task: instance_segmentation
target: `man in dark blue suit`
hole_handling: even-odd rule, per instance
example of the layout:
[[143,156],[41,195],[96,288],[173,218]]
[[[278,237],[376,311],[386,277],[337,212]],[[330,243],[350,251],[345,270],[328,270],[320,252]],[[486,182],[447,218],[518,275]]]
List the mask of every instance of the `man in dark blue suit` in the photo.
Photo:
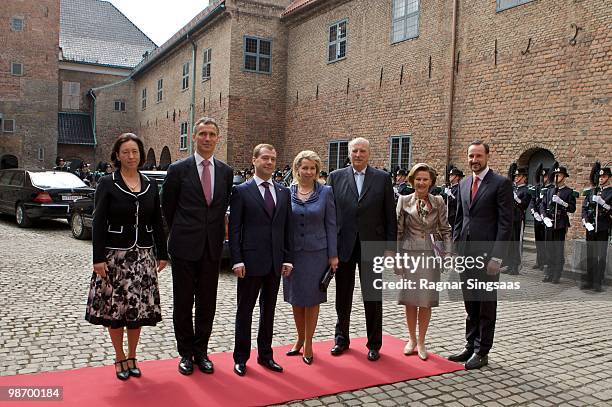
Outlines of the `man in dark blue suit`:
[[[195,122],[193,138],[195,149],[194,155],[170,165],[164,182],[162,196],[162,209],[170,231],[168,245],[172,263],[173,293],[173,321],[178,350],[181,357],[178,369],[181,374],[192,375],[194,362],[203,373],[213,373],[213,363],[207,358],[207,350],[215,316],[218,281],[225,229],[225,217],[232,185],[233,169],[213,156],[217,144],[220,139],[219,128],[214,119],[205,117]],[[195,301],[195,322],[191,316]]]
[[468,281],[498,282],[502,264],[507,255],[508,246],[512,236],[513,208],[513,193],[511,181],[502,175],[494,173],[488,166],[489,146],[481,141],[473,141],[468,148],[468,162],[473,174],[459,182],[457,210],[453,236],[460,255],[475,258],[483,256],[484,269],[476,266],[467,269],[460,275],[466,312],[466,345],[463,351],[448,358],[453,361],[465,363],[466,369],[477,369],[488,364],[488,355],[493,343],[496,318],[497,296],[496,290],[490,291],[469,289]]
[[230,201],[229,244],[233,272],[238,277],[237,290],[237,309],[235,326],[234,369],[235,373],[243,377],[246,373],[246,363],[250,357],[252,313],[258,296],[260,305],[260,319],[258,337],[258,363],[273,371],[282,372],[282,367],[273,360],[272,340],[274,316],[281,275],[287,276],[292,272],[293,252],[293,245],[290,221],[291,213],[291,202],[289,189],[274,182],[272,177],[276,164],[276,149],[270,144],[259,144],[253,151],[253,164],[255,168],[255,175],[251,180],[234,187]]

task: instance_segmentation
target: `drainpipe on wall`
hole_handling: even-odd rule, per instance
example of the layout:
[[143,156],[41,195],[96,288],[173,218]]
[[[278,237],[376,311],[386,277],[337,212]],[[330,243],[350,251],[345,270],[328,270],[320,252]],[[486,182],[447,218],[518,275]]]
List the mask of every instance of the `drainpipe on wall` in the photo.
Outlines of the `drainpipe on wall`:
[[197,46],[189,34],[188,33],[187,38],[192,46],[192,65],[193,69],[191,93],[190,113],[188,133],[188,149],[190,157],[193,153],[193,139],[192,134],[193,130],[193,126],[195,122],[195,98],[196,76],[196,68]]
[[453,115],[455,80],[456,49],[457,12],[458,0],[453,0],[452,29],[452,41],[451,45],[452,53],[450,71],[450,92],[447,119],[447,140],[446,163],[446,169],[450,165],[451,153],[451,147]]

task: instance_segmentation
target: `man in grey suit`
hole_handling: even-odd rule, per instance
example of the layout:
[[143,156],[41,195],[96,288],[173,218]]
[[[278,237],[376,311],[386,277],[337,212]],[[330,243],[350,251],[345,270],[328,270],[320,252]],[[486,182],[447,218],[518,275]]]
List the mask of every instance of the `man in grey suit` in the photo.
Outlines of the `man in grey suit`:
[[[232,185],[233,169],[223,162],[213,157],[216,146],[220,138],[219,127],[213,118],[203,117],[194,124],[193,140],[196,150],[194,155],[172,164],[168,169],[162,191],[162,209],[170,231],[168,247],[171,258],[173,283],[173,320],[177,346],[181,359],[178,370],[181,374],[190,375],[193,371],[193,362],[205,373],[213,373],[213,363],[207,357],[208,340],[211,335],[216,308],[216,300],[221,256],[225,231],[225,215],[229,202]],[[195,300],[195,330],[192,313]]]
[[459,182],[457,210],[453,236],[460,255],[474,257],[484,256],[485,268],[467,268],[460,276],[463,286],[464,301],[467,314],[466,323],[466,345],[463,351],[448,358],[453,361],[465,363],[466,369],[477,369],[488,364],[488,354],[492,346],[496,319],[497,295],[496,289],[490,292],[482,290],[469,290],[466,282],[470,279],[485,282],[498,282],[503,260],[507,255],[508,246],[512,235],[513,205],[513,194],[511,181],[507,178],[495,173],[488,167],[489,153],[489,146],[481,141],[473,141],[468,148],[468,162],[473,174]]
[[349,331],[352,302],[355,280],[355,268],[358,264],[366,319],[368,359],[374,361],[379,359],[379,351],[382,345],[382,293],[373,289],[374,276],[370,262],[362,262],[361,249],[361,242],[390,242],[390,249],[394,251],[397,228],[394,195],[391,178],[387,173],[369,166],[370,144],[368,140],[363,138],[355,138],[349,142],[350,166],[331,172],[326,183],[333,188],[337,214],[339,266],[336,275],[336,310],[338,318],[335,331],[335,344],[330,353],[335,356],[341,355],[350,345]]

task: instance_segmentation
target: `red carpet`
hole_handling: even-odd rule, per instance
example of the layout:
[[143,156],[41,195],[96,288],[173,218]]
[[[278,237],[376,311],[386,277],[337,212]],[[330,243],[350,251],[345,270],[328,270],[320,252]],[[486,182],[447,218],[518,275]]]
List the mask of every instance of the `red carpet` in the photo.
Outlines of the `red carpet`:
[[[247,375],[241,378],[233,373],[233,364],[231,352],[213,354],[209,357],[215,364],[215,373],[211,375],[202,374],[196,367],[193,375],[185,377],[177,372],[178,360],[143,361],[139,363],[144,376],[139,379],[131,378],[125,383],[115,379],[113,366],[83,368],[74,370],[0,377],[0,386],[63,386],[63,403],[54,402],[50,405],[109,406],[170,406],[183,407],[199,405],[204,406],[236,406],[278,404],[292,400],[305,399],[368,387],[447,373],[462,370],[463,366],[432,354],[427,361],[421,361],[417,355],[406,356],[402,354],[404,342],[391,336],[385,336],[380,361],[370,362],[366,357],[365,338],[352,339],[350,350],[338,358],[331,356],[329,350],[333,344],[332,340],[314,344],[314,363],[309,366],[303,363],[301,356],[289,357],[284,355],[290,345],[275,348],[275,360],[285,369],[284,373],[271,372],[256,363],[256,351],[254,350],[247,366]],[[40,406],[48,403],[19,401],[18,406]]]

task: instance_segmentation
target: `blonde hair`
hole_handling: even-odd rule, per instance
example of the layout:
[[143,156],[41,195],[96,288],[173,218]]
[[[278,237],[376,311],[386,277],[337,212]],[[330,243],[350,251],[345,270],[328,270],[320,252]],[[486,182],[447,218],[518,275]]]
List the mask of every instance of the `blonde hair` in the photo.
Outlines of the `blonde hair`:
[[414,187],[414,179],[417,172],[421,171],[425,171],[429,172],[431,180],[432,181],[431,186],[433,186],[436,184],[437,174],[435,170],[431,166],[426,163],[416,163],[411,169],[408,175],[408,180],[410,184]]
[[305,159],[312,161],[315,163],[317,178],[321,169],[322,162],[319,156],[316,152],[308,150],[304,150],[297,154],[293,161],[292,170],[293,179],[293,183],[297,183],[299,180],[299,174],[298,170],[302,164],[302,161]]

